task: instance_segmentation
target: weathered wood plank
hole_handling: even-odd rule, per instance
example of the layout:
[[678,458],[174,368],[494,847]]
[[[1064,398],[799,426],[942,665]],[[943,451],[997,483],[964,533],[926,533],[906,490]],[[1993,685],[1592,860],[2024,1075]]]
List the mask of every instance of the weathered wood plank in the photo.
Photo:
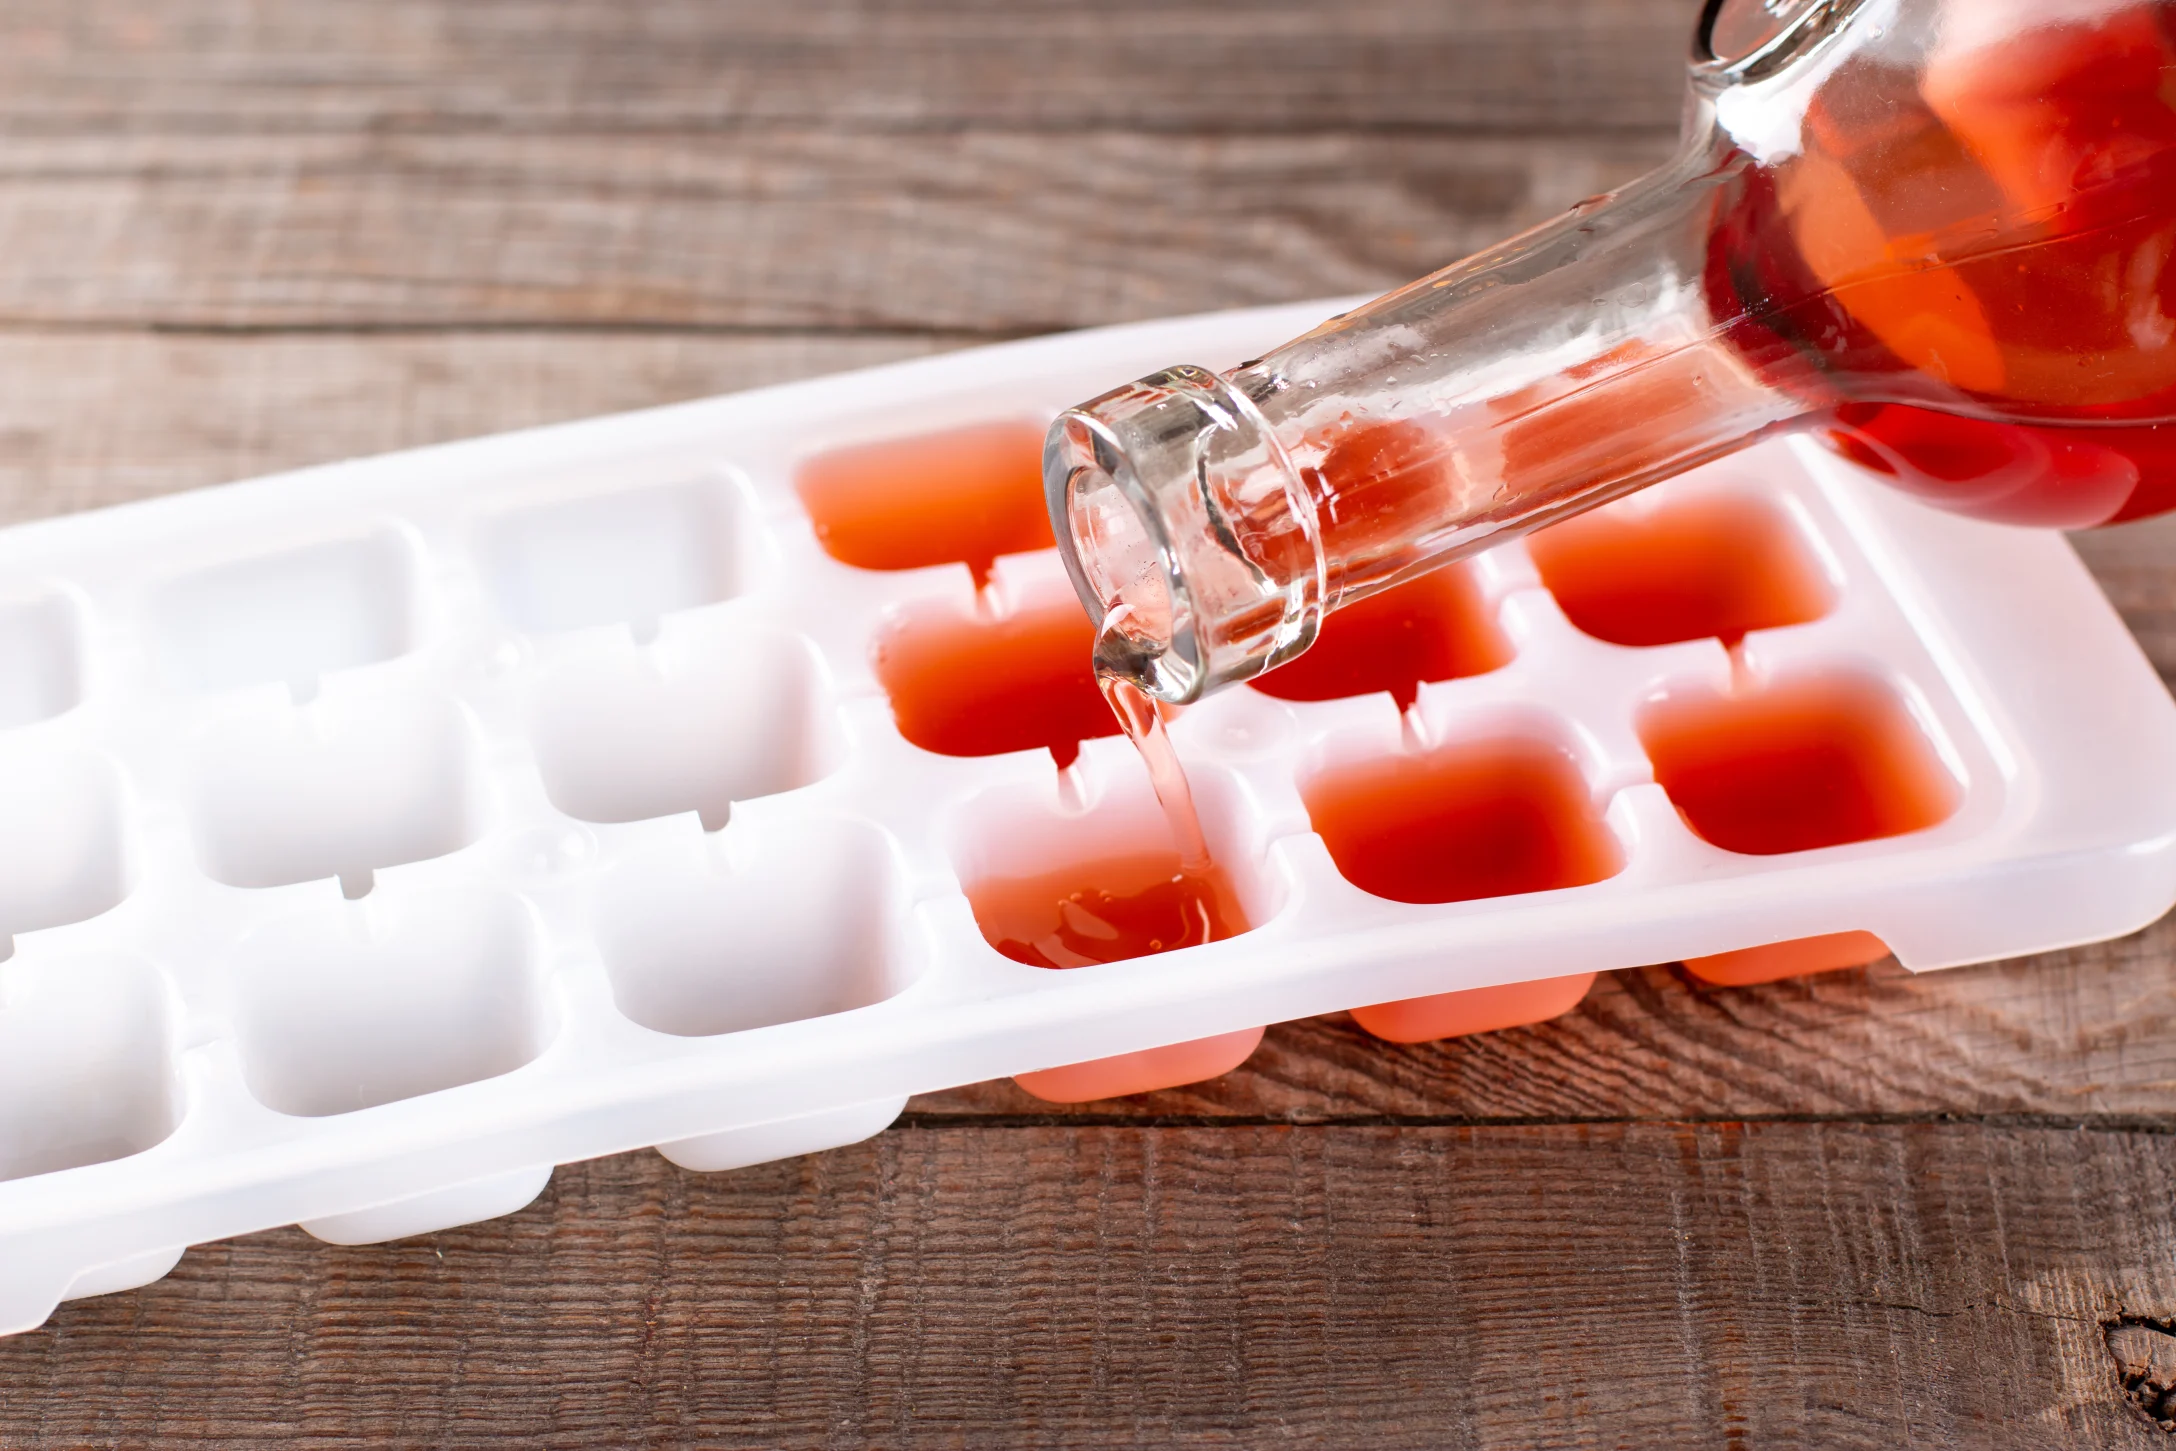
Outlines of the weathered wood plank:
[[[171,1281],[64,1310],[48,1330],[0,1343],[0,1444],[1252,1444],[1284,1438],[1426,1445],[2160,1445],[2119,1396],[2098,1321],[2117,1312],[2175,1315],[2176,927],[2120,944],[1915,980],[1891,968],[1725,992],[1660,967],[1615,976],[1559,1024],[1444,1045],[1394,1049],[1333,1018],[1278,1028],[1247,1070],[1209,1087],[1065,1113],[995,1084],[919,1100],[907,1127],[841,1153],[704,1180],[641,1154],[564,1169],[542,1203],[514,1219],[385,1249],[330,1250],[289,1231],[194,1251]],[[340,457],[914,355],[951,340],[1389,285],[1635,174],[1666,150],[1692,0],[1242,0],[884,0],[258,4],[251,0],[26,0],[9,6],[0,109],[0,522]],[[2176,525],[2089,538],[2086,553],[2164,674],[2176,673]]]
[[725,392],[916,356],[944,345],[934,339],[902,336],[609,334],[539,331],[401,336],[289,335],[247,338],[122,333],[0,333],[0,524],[103,505],[344,458]]
[[859,136],[807,131],[740,136],[385,136],[18,139],[0,151],[0,324],[456,328],[553,325],[1018,333],[1396,285],[1640,173],[1668,151],[1662,139],[1447,140],[1404,136],[1159,137],[1135,132]]
[[140,1293],[65,1306],[50,1327],[0,1344],[0,1437],[12,1446],[325,1444],[534,1445],[1256,1445],[1283,1439],[1392,1447],[2133,1447],[2163,1442],[2121,1399],[2100,1322],[2119,1313],[2176,1314],[2176,1138],[1957,1125],[1660,1125],[1501,1128],[915,1129],[811,1160],[702,1179],[641,1155],[564,1169],[542,1202],[509,1221],[390,1247],[332,1250],[288,1231],[191,1252],[173,1278]]
[[2132,939],[2036,958],[1914,977],[1891,964],[1749,988],[1714,988],[1671,966],[1605,975],[1575,1013],[1538,1027],[1406,1047],[1374,1040],[1342,1015],[1276,1026],[1247,1065],[1217,1081],[1156,1094],[1068,1107],[1045,1104],[1002,1081],[916,1098],[910,1110],[934,1123],[969,1115],[1027,1115],[1040,1121],[1249,1117],[1312,1123],[1383,1115],[1434,1120],[1522,1120],[1795,1116],[2010,1115],[2066,1121],[2123,1122],[2176,1115],[2176,923],[2166,922]]
[[0,129],[25,134],[77,130],[492,130],[673,129],[816,124],[828,129],[989,127],[1003,130],[1107,127],[1241,133],[1331,128],[1468,129],[1527,132],[1672,128],[1696,5],[1692,0],[1467,0],[1423,6],[1394,0],[1125,0],[1085,7],[1063,0],[819,0],[787,6],[740,0],[605,5],[536,0],[450,5],[427,0],[266,5],[243,0],[25,0],[9,7],[9,43],[0,59]]
[[2176,514],[2112,528],[2073,535],[2072,541],[2164,679],[2176,686]]

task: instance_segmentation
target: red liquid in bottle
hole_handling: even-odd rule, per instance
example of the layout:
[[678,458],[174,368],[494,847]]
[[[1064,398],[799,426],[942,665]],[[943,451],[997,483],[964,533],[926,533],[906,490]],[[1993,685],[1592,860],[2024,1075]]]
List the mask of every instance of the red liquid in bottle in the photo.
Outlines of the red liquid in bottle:
[[[1804,426],[1921,497],[1955,511],[2002,522],[2077,528],[2176,508],[2176,85],[2176,5],[2140,3],[2038,24],[2033,0],[1955,0],[1921,69],[1852,54],[1819,81],[1792,142],[1768,165],[1741,153],[1721,153],[1701,184],[1711,203],[1700,326],[1613,346],[1547,379],[1489,400],[1481,415],[1372,417],[1322,436],[1319,461],[1302,469],[1328,565],[1331,597],[1405,569],[1449,525],[1478,541],[1494,523],[1522,525],[1577,491],[1590,476],[1637,484],[1730,447],[1732,418],[1742,411],[1749,435],[1773,428],[1776,396],[1802,401]],[[1492,434],[1476,452],[1460,430]]]
[[1316,701],[1382,692],[1390,693],[1401,711],[1413,708],[1420,684],[1485,674],[1508,663],[1513,654],[1469,570],[1453,564],[1361,600],[1324,617],[1316,642],[1304,654],[1251,682],[1254,689],[1287,701]]
[[1673,501],[1649,510],[1621,504],[1571,519],[1529,537],[1528,547],[1546,586],[1574,625],[1590,636],[1625,646],[1653,646],[1711,637],[1735,646],[1748,632],[1808,622],[1826,615],[1834,604],[1834,590],[1795,525],[1773,502],[1753,497],[1721,496]]
[[1040,476],[1044,427],[1031,421],[1004,421],[832,451],[810,458],[796,471],[795,487],[825,551],[842,562],[866,569],[906,570],[953,562],[967,563],[982,588],[997,556],[1051,548],[1053,543]]
[[1977,0],[1955,8],[1923,75],[1852,61],[1824,82],[1807,115],[1802,153],[1754,181],[1720,220],[1708,286],[1722,312],[1752,311],[1732,340],[1757,362],[1804,358],[1863,402],[1838,409],[1829,441],[1933,503],[2000,522],[2077,527],[2158,513],[2176,504],[2176,372],[2176,86],[2176,6],[2140,3],[2050,23],[1996,44],[1971,45],[1975,25],[1992,29],[2035,14],[2016,0]]
[[1898,835],[1938,825],[1956,810],[1960,788],[1916,722],[1888,687],[1867,677],[1826,675],[1771,683],[1746,693],[1664,700],[1644,712],[1638,727],[1659,783],[1695,834],[1724,850],[1757,855],[1789,853]]
[[1302,790],[1311,821],[1346,880],[1372,895],[1409,903],[1445,903],[1558,889],[1602,881],[1623,868],[1622,850],[1594,807],[1589,788],[1571,753],[1547,741],[1515,738],[1448,747],[1420,756],[1399,755],[1334,769],[1307,782]]

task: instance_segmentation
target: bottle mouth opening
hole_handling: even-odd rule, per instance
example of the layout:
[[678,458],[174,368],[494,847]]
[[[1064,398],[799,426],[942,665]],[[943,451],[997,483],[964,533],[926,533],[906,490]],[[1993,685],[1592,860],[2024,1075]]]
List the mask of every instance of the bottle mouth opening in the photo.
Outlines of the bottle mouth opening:
[[1313,515],[1283,449],[1256,407],[1222,376],[1185,364],[1124,385],[1062,414],[1045,438],[1044,493],[1060,554],[1085,609],[1099,623],[1096,668],[1168,704],[1183,704],[1270,668],[1312,641],[1321,606],[1323,568]]
[[1100,624],[1094,659],[1098,673],[1128,679],[1158,699],[1180,704],[1197,694],[1202,676],[1188,600],[1162,520],[1115,436],[1097,419],[1073,411],[1054,422],[1045,444],[1045,485],[1061,557],[1086,612]]
[[1694,73],[1723,83],[1764,80],[1808,53],[1843,26],[1861,6],[1861,0],[1708,0],[1695,36]]

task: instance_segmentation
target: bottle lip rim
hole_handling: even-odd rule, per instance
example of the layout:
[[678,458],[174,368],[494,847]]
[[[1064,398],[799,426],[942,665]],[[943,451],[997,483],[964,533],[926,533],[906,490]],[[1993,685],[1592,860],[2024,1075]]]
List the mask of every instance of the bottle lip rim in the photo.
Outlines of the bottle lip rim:
[[1691,67],[1695,80],[1721,86],[1765,80],[1814,51],[1833,38],[1860,9],[1865,0],[1808,0],[1767,39],[1742,55],[1719,56],[1713,48],[1713,29],[1723,10],[1733,0],[1706,0],[1693,37]]
[[[1173,551],[1162,518],[1135,471],[1124,444],[1109,420],[1093,411],[1101,398],[1064,411],[1053,421],[1046,435],[1044,463],[1046,502],[1062,564],[1087,614],[1100,627],[1112,602],[1103,599],[1090,578],[1070,525],[1070,501],[1078,475],[1084,467],[1095,467],[1126,502],[1154,550],[1175,625],[1168,638],[1144,642],[1124,630],[1107,639],[1099,630],[1096,663],[1132,681],[1155,699],[1182,704],[1200,696],[1207,673],[1192,623],[1194,613],[1190,587],[1182,572],[1173,567]],[[1088,442],[1095,459],[1090,466],[1071,455],[1075,442]]]
[[[1098,671],[1126,678],[1158,700],[1180,705],[1273,668],[1311,644],[1318,626],[1326,580],[1318,520],[1281,440],[1249,395],[1229,377],[1196,365],[1174,365],[1060,413],[1046,436],[1043,464],[1045,499],[1062,564],[1086,611],[1099,624]],[[1083,554],[1073,506],[1084,477],[1118,497],[1154,558],[1165,608],[1154,612],[1161,628],[1102,630],[1119,598],[1106,598]],[[1289,575],[1267,572],[1220,518],[1210,483],[1215,442],[1238,438],[1266,452],[1282,489],[1290,525],[1305,544],[1307,567]],[[1243,575],[1248,590],[1211,592],[1208,615],[1191,573],[1198,553],[1233,562],[1233,580]],[[1175,525],[1166,510],[1177,498],[1196,500],[1209,517]],[[1277,616],[1272,630],[1248,621],[1272,603]],[[1137,448],[1163,474],[1145,480],[1137,462]]]

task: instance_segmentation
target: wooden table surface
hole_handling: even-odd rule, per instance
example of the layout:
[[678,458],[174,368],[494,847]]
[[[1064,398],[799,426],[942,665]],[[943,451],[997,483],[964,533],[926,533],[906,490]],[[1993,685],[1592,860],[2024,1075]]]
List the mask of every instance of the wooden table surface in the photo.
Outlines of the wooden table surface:
[[[538,1203],[508,1219],[376,1248],[333,1249],[289,1228],[195,1249],[158,1285],[63,1307],[46,1328],[0,1342],[0,1445],[810,1445],[2151,1446],[2164,1434],[2123,1399],[2106,1325],[2176,1315],[2176,927],[2099,947],[1913,979],[1891,964],[1747,990],[1711,989],[1673,965],[1607,975],[1580,1010],[1547,1026],[1413,1048],[1376,1043],[1340,1017],[1277,1026],[1245,1070],[1194,1089],[1058,1110],[997,1084],[919,1098],[899,1126],[862,1146],[718,1177],[687,1174],[646,1153],[563,1167]],[[0,48],[0,517],[23,520],[322,460],[738,388],[1025,333],[1393,285],[1641,171],[1669,150],[1693,0],[378,0],[5,0]],[[2079,542],[2163,674],[2176,668],[2176,526],[2148,525]]]

